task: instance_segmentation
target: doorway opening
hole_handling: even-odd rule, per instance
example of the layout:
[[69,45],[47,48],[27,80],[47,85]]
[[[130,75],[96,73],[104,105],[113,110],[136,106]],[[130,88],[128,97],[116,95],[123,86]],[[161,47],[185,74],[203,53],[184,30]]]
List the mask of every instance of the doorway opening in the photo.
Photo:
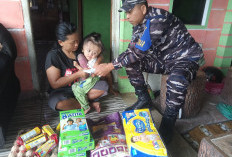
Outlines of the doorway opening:
[[48,87],[48,83],[44,66],[47,54],[54,44],[56,42],[55,29],[58,23],[64,21],[70,22],[70,14],[69,9],[70,7],[69,0],[30,0],[29,2],[30,10],[30,14],[32,30],[33,37],[37,62],[37,70],[39,79],[40,87],[40,91],[42,92],[46,92]]

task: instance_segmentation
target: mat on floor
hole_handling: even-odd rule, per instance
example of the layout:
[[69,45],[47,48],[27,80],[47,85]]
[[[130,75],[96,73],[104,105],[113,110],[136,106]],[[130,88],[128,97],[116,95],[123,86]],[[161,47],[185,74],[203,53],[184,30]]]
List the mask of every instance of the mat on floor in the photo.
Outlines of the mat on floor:
[[183,135],[183,136],[193,148],[197,151],[199,150],[201,140],[205,137],[209,137],[216,136],[227,133],[232,133],[232,121],[225,121],[227,122],[222,122],[214,124],[204,125],[200,125],[189,131],[188,133],[184,134]]
[[[32,129],[37,126],[42,126],[46,124],[50,124],[53,128],[57,126],[59,122],[59,117],[58,112],[55,112],[48,107],[47,102],[47,98],[43,96],[44,97],[38,96],[36,96],[29,99],[20,100],[17,105],[15,113],[9,125],[9,128],[6,135],[6,141],[4,146],[0,151],[0,156],[5,152],[9,151],[13,145],[13,143],[16,139],[16,138],[21,129],[22,130]],[[127,106],[128,105],[124,104],[123,99],[119,96],[108,95],[100,100],[101,106],[101,112],[99,113],[95,112],[97,111],[92,111],[86,115],[86,117],[95,120],[111,113],[115,112],[119,112],[121,113]]]

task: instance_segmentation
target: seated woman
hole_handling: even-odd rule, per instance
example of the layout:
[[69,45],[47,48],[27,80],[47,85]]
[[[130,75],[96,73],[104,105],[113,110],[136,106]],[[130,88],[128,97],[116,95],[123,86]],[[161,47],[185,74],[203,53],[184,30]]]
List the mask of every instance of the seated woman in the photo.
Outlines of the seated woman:
[[[76,28],[72,23],[63,22],[58,25],[56,30],[57,44],[47,55],[45,63],[45,68],[49,84],[50,84],[49,97],[48,105],[54,110],[64,110],[79,109],[82,107],[77,100],[76,100],[71,88],[71,85],[79,80],[80,78],[87,77],[88,74],[82,70],[77,68],[73,65],[73,61],[75,61],[76,57],[76,51],[79,45],[79,36]],[[108,85],[106,81],[98,81],[94,86],[87,94],[88,98],[91,103],[90,105],[98,111],[100,107],[100,103],[93,100],[106,95],[107,95]]]
[[0,108],[1,106],[0,115],[0,147],[4,145],[4,138],[5,134],[7,131],[8,124],[10,120],[13,115],[21,89],[20,87],[20,83],[15,73],[15,60],[17,56],[17,48],[14,40],[12,36],[8,30],[6,29],[4,25],[0,23]]

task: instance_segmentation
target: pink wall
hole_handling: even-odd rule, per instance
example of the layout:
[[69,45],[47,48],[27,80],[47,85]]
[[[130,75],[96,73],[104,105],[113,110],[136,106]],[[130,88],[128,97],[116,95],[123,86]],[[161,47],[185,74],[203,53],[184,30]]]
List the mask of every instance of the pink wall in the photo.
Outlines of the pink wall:
[[22,91],[34,90],[33,89],[32,78],[31,71],[30,62],[29,64],[28,48],[27,41],[25,33],[24,22],[23,14],[22,5],[20,0],[0,0],[0,23],[1,23],[9,30],[13,37],[16,43],[18,54],[15,65],[16,74],[19,78]]
[[147,1],[149,5],[150,6],[158,8],[161,8],[166,10],[169,11],[169,6],[170,0],[147,0]]
[[[20,80],[21,87],[23,91],[29,90],[33,90],[32,78],[31,71],[31,67],[29,61],[27,40],[26,39],[24,23],[21,0],[0,0],[0,21],[11,33],[16,43],[18,51],[18,56],[16,60],[16,67],[15,65],[17,75]],[[227,6],[228,4],[228,0],[213,0],[212,7],[210,11],[209,21],[206,29],[190,29],[189,31],[195,39],[195,40],[203,45],[203,51],[205,55],[206,65],[213,65],[215,58],[220,37]],[[170,0],[148,0],[149,5],[154,7],[161,8],[166,9],[164,10],[169,10],[170,6]]]
[[[219,43],[220,35],[221,37],[221,32],[223,27],[224,19],[228,3],[228,0],[213,0],[212,5],[212,7],[210,11],[210,14],[207,28],[205,30],[205,35],[201,38],[203,39],[196,38],[197,41],[202,40],[204,41],[200,43],[204,44],[203,45],[203,51],[205,55],[206,61],[205,67],[206,66],[213,66],[216,55],[217,49]],[[194,32],[201,33],[201,31],[200,31],[196,31]]]

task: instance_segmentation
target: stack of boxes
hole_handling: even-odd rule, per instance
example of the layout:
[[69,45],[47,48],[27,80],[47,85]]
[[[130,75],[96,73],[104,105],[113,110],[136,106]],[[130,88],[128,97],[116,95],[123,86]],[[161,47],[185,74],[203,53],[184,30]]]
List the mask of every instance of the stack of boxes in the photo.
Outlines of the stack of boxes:
[[60,113],[60,136],[58,152],[58,157],[86,157],[86,151],[94,149],[95,145],[94,141],[89,131],[85,116],[83,109],[78,109],[74,110],[62,111]]

